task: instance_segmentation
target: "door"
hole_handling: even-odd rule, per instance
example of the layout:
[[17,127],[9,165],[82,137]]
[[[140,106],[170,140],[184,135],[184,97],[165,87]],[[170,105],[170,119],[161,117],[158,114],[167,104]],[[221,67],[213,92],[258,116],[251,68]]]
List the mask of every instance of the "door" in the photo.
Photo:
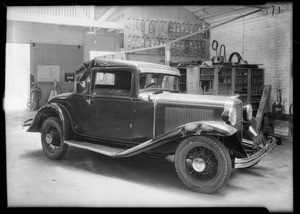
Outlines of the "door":
[[88,135],[95,137],[109,140],[124,141],[131,141],[132,137],[132,100],[131,96],[132,90],[132,73],[129,69],[119,68],[100,69],[94,68],[92,72],[91,97],[88,101],[89,105],[88,118],[87,116]]

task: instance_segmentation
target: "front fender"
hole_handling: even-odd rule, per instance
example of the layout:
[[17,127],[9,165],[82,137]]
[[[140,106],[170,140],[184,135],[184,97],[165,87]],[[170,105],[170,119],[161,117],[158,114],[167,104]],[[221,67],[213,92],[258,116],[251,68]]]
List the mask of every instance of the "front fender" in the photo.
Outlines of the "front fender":
[[[56,103],[49,103],[39,109],[31,121],[31,122],[28,129],[27,128],[27,132],[41,132],[43,122],[48,118],[51,117],[58,117],[62,123],[62,127],[64,135],[64,139],[68,139],[72,131],[71,121],[68,113],[66,109],[63,105]],[[28,125],[28,120],[23,123],[23,126],[26,126],[26,122]]]
[[237,129],[222,122],[214,121],[197,121],[199,122],[194,122],[182,125],[174,129],[155,138],[149,140],[136,146],[124,151],[116,153],[112,156],[117,157],[127,157],[135,155],[139,153],[145,152],[171,142],[177,141],[183,138],[194,135],[209,135],[226,136],[230,136],[234,135],[237,131]]
[[216,121],[202,121],[198,122],[194,122],[186,124],[181,126],[186,134],[190,134],[188,133],[199,135],[203,134],[208,135],[226,136],[230,136],[236,133],[237,131],[237,129],[236,128],[222,122]]

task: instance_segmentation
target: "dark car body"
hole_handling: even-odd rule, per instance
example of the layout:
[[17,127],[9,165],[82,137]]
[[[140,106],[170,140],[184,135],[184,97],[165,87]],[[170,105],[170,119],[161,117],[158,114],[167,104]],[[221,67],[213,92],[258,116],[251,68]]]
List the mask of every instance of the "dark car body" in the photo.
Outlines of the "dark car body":
[[[242,103],[237,96],[228,97],[224,96],[181,94],[178,90],[178,78],[180,74],[176,68],[151,63],[111,60],[92,60],[82,63],[76,70],[75,75],[74,92],[61,94],[48,101],[46,105],[39,109],[34,118],[24,122],[23,126],[29,126],[27,132],[41,132],[45,120],[50,117],[57,117],[62,124],[63,142],[69,145],[91,150],[106,155],[114,157],[126,157],[141,153],[162,154],[175,155],[178,144],[190,136],[212,136],[218,139],[229,151],[233,167],[238,168],[248,167],[260,161],[276,145],[273,138],[265,139],[257,128],[256,122],[253,117],[247,121],[243,118],[243,108]],[[236,122],[233,126],[224,119],[233,108]],[[146,85],[147,80],[150,84]]]

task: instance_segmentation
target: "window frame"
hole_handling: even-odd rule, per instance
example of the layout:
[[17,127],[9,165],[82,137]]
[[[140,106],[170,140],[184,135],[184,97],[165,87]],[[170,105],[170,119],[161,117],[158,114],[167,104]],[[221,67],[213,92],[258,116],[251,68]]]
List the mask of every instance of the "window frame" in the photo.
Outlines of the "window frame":
[[178,89],[176,90],[179,90],[180,82],[179,76],[165,73],[158,73],[142,72],[144,73],[140,72],[139,75],[138,79],[137,77],[138,81],[137,79],[138,83],[138,91],[139,93],[155,90],[159,90],[162,88],[145,88],[141,89],[140,86],[140,74],[155,74],[168,76],[172,76],[176,78],[178,78]]
[[[136,87],[134,87],[135,83],[135,77],[133,68],[129,67],[94,67],[92,68],[91,69],[91,74],[90,80],[91,78],[90,85],[90,94],[94,96],[107,97],[128,98],[131,98],[135,95],[134,91]],[[98,94],[93,92],[96,78],[95,80],[96,74],[97,72],[114,73],[114,71],[118,71],[121,70],[126,70],[123,72],[130,72],[131,74],[130,88],[131,87],[129,94],[124,95],[106,94]],[[115,80],[119,79],[118,78],[116,74],[115,75]]]

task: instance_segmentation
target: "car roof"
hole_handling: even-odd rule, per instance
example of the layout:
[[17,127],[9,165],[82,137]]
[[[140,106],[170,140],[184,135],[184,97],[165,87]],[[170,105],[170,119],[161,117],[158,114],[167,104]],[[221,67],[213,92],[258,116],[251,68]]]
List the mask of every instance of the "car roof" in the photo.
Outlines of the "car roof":
[[135,67],[142,73],[161,73],[173,75],[178,76],[180,76],[180,71],[176,68],[160,64],[151,63],[138,61],[121,60],[105,59],[95,59],[87,61],[86,61],[80,64],[76,70],[76,74],[80,73],[85,72],[85,69],[95,67]]

